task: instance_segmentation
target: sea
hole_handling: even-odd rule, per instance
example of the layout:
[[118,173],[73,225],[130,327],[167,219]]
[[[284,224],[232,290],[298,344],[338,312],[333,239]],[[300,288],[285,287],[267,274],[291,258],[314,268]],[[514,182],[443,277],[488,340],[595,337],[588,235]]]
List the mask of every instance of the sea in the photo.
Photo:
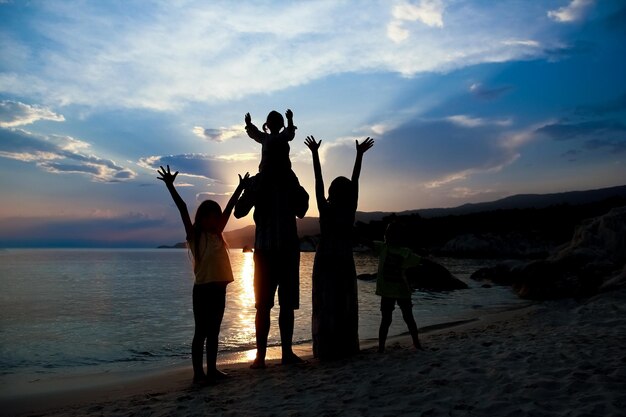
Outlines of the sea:
[[[47,376],[87,373],[151,370],[190,364],[190,348],[194,326],[191,300],[193,283],[192,265],[187,249],[2,249],[0,256],[0,387],[16,380],[37,380]],[[441,258],[439,262],[469,285],[470,289],[447,292],[413,292],[413,312],[419,327],[438,325],[472,318],[490,311],[513,308],[524,303],[508,288],[495,286],[487,288],[469,279],[470,274],[482,266],[493,265],[495,261]],[[233,352],[249,352],[245,357],[253,358],[255,344],[253,274],[254,269],[253,254],[230,249],[230,258],[236,282],[228,285],[226,307],[220,335],[220,357]],[[294,343],[306,345],[311,339],[311,281],[314,253],[302,253],[300,272],[301,308],[296,311]],[[364,341],[376,340],[380,316],[380,299],[375,294],[375,282],[358,281],[359,313],[359,336]],[[367,254],[354,253],[357,273],[374,273],[377,268],[377,258]],[[278,308],[273,308],[269,345],[279,345]],[[389,334],[396,335],[408,331],[397,308]]]

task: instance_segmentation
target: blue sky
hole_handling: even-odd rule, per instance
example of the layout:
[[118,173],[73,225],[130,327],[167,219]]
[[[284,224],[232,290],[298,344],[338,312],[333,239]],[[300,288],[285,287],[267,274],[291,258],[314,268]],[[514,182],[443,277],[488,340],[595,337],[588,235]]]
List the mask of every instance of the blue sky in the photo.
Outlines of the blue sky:
[[[377,144],[364,158],[359,211],[396,211],[492,200],[518,193],[544,193],[622,185],[626,180],[626,6],[618,0],[498,1],[430,0],[399,1],[223,2],[181,1],[4,1],[0,1],[0,153],[1,169],[0,246],[143,246],[180,241],[183,237],[178,214],[161,182],[156,181],[155,168],[166,162],[179,171],[179,190],[192,210],[205,197],[225,204],[236,183],[237,173],[256,172],[261,149],[243,131],[243,115],[249,111],[259,127],[270,110],[293,109],[298,130],[291,148],[292,167],[309,193],[313,193],[312,162],[303,142],[307,134],[323,140],[322,158],[325,180],[351,173],[355,140],[373,136]],[[231,229],[249,224],[250,218],[230,222]]]

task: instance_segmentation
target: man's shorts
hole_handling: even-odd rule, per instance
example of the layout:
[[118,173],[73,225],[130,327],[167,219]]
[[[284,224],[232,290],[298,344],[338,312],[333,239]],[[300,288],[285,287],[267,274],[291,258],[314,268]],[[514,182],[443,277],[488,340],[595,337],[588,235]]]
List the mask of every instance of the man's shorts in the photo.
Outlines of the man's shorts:
[[399,298],[385,297],[381,297],[381,301],[380,312],[392,312],[395,308],[396,302],[402,311],[411,310],[412,308],[412,302],[410,298]]
[[277,288],[278,290],[278,297],[280,308],[295,309],[299,309],[299,274],[300,254],[299,250],[295,251],[286,251],[274,252],[258,250],[254,252],[254,258],[255,266],[254,275],[255,307],[269,309],[274,306],[274,299]]

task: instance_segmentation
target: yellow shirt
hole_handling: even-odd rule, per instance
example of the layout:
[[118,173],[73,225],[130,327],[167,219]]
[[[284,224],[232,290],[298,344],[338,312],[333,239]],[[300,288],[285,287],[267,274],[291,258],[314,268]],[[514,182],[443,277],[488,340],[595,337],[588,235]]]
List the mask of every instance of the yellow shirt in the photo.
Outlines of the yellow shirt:
[[234,281],[227,248],[221,236],[214,233],[203,233],[199,235],[198,253],[196,253],[196,245],[192,238],[187,242],[190,248],[194,258],[194,264],[195,284],[203,284],[213,282],[230,282]]

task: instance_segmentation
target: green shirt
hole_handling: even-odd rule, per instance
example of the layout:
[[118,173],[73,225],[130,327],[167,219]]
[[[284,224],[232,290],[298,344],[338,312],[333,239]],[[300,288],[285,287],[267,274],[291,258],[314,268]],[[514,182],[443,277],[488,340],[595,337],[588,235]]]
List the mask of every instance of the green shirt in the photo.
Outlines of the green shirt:
[[418,265],[422,259],[419,256],[414,254],[410,249],[405,247],[391,246],[383,242],[374,242],[375,248],[379,255],[379,262],[376,286],[376,294],[384,297],[395,298],[411,298],[412,290],[406,277],[406,269]]

